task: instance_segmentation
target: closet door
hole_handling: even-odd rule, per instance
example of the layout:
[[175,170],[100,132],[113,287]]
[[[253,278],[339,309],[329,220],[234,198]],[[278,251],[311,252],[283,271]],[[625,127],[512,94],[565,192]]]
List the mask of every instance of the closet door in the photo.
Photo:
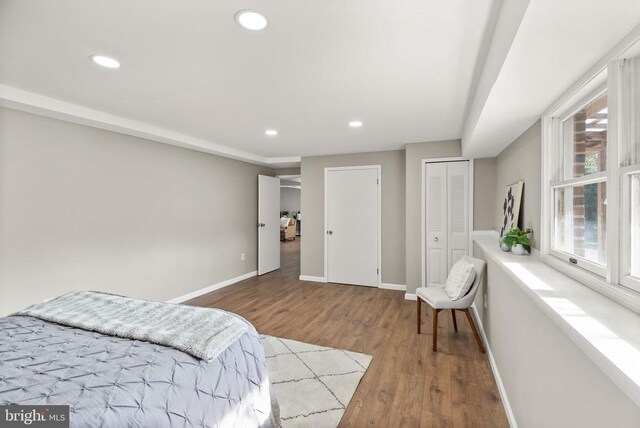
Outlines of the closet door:
[[455,162],[427,163],[425,167],[425,286],[444,284],[452,265],[469,252],[469,162],[465,161]]
[[467,255],[469,250],[469,166],[467,161],[447,163],[447,197],[448,224],[447,226],[448,260],[447,273],[455,262],[459,260],[462,256]]
[[426,259],[425,263],[426,275],[426,285],[443,284],[448,274],[447,240],[449,235],[447,224],[447,163],[427,163],[425,173],[426,204],[425,208],[426,220],[425,236],[426,242]]

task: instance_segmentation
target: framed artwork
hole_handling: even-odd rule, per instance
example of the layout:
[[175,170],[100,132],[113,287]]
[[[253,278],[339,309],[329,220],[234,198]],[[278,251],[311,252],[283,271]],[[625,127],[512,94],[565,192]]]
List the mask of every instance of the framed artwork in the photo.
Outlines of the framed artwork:
[[502,237],[513,228],[517,227],[519,218],[522,193],[523,189],[523,181],[518,181],[518,182],[511,184],[506,187],[506,192],[503,204],[503,220],[500,235]]

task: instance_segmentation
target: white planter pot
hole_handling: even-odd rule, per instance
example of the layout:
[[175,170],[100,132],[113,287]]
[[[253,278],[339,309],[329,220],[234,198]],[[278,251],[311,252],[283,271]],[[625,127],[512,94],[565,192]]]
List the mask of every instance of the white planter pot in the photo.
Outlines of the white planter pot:
[[522,245],[523,244],[517,244],[511,248],[511,252],[514,254],[518,255],[522,255],[526,254],[526,251]]

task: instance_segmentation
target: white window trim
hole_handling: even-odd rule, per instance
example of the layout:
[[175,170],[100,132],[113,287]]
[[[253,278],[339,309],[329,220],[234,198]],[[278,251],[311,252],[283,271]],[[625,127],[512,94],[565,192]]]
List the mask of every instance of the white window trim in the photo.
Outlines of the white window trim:
[[[640,279],[633,277],[629,274],[631,261],[631,231],[627,229],[631,221],[630,215],[631,207],[631,198],[621,198],[621,211],[620,234],[621,238],[620,257],[620,275],[619,279],[621,284],[640,293]],[[640,165],[639,164],[628,166],[620,169],[620,179],[622,194],[630,195],[630,187],[632,175],[640,174]]]
[[[546,192],[547,204],[546,217],[543,212],[543,223],[548,233],[543,233],[547,246],[543,250],[543,255],[551,255],[564,262],[561,269],[568,274],[577,269],[585,270],[602,278],[606,278],[608,269],[607,267],[574,254],[557,249],[552,246],[555,234],[555,205],[552,201],[555,189],[573,187],[602,182],[607,182],[607,200],[609,195],[611,184],[609,169],[609,162],[607,162],[607,170],[600,173],[566,179],[560,179],[556,176],[550,176],[543,180]],[[601,96],[607,93],[607,86],[604,82],[599,84],[576,101],[565,103],[549,117],[550,121],[551,133],[546,133],[550,138],[546,141],[547,153],[553,152],[553,156],[550,155],[544,159],[549,176],[552,172],[566,169],[564,159],[564,144],[555,145],[562,136],[562,125],[585,106]],[[611,210],[611,204],[607,204],[607,219]],[[607,252],[607,266],[611,266],[609,252]]]
[[[626,213],[623,203],[619,197],[620,180],[623,173],[618,162],[618,144],[621,137],[626,139],[627,135],[618,136],[618,128],[627,134],[628,122],[621,126],[611,122],[618,121],[629,122],[631,117],[619,115],[620,104],[625,102],[623,94],[617,93],[615,89],[621,87],[616,80],[622,77],[616,70],[608,75],[606,64],[618,58],[613,56],[606,62],[599,64],[600,68],[592,72],[591,77],[583,77],[580,81],[580,85],[574,88],[555,103],[542,117],[542,192],[541,215],[541,260],[554,268],[640,314],[640,284],[633,278],[621,274],[626,267],[619,259],[625,250],[625,240],[621,239],[622,231],[620,215]],[[607,233],[607,267],[604,271],[596,269],[587,270],[568,262],[569,255],[552,249],[555,218],[554,219],[553,189],[585,180],[569,180],[562,182],[552,175],[557,171],[552,161],[559,158],[562,145],[556,144],[560,136],[562,121],[571,116],[590,101],[596,98],[607,90],[608,95],[608,105],[609,119],[607,163],[607,224],[618,225],[615,232]],[[597,180],[602,177],[592,177]],[[583,267],[585,262],[581,260]]]

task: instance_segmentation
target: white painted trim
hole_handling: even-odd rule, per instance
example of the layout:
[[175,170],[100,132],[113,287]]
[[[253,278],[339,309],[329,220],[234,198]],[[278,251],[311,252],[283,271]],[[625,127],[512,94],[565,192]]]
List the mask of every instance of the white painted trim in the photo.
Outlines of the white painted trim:
[[417,295],[414,293],[405,293],[405,300],[417,301]]
[[425,263],[426,255],[426,191],[425,185],[426,163],[452,162],[469,161],[469,208],[468,231],[469,236],[468,251],[471,255],[473,242],[472,235],[474,223],[473,219],[474,212],[473,208],[474,202],[474,159],[470,159],[462,156],[460,157],[432,158],[422,159],[421,177],[421,286],[426,287],[426,265]]
[[327,235],[326,231],[328,230],[327,223],[327,174],[329,171],[352,170],[360,170],[373,169],[377,170],[377,177],[378,181],[377,188],[377,203],[378,213],[377,220],[378,224],[377,239],[377,262],[378,268],[377,287],[380,287],[382,283],[382,274],[383,276],[381,254],[382,256],[382,228],[381,224],[382,210],[382,206],[381,189],[383,184],[382,177],[381,165],[359,165],[357,166],[329,167],[324,167],[324,187],[323,189],[324,207],[324,274],[325,282],[328,281],[328,266]]
[[402,284],[382,283],[381,283],[378,288],[383,289],[393,290],[402,291],[406,291],[406,285]]
[[265,166],[280,166],[284,164],[300,164],[301,157],[266,157],[235,149],[210,141],[194,137],[150,124],[111,114],[35,93],[0,84],[0,106],[87,126],[133,136],[180,147]]
[[327,282],[326,277],[313,276],[305,275],[300,275],[299,278],[300,281],[317,282],[325,283]]
[[512,409],[502,380],[487,337],[481,319],[480,321],[475,303],[471,306],[474,319],[480,331],[484,345],[486,350],[490,365],[505,411],[509,424],[511,428],[517,428],[517,423]]
[[200,296],[220,289],[255,276],[257,275],[257,271],[253,271],[248,273],[247,273],[231,279],[223,281],[218,283],[186,294],[166,301],[168,303],[182,303]]

